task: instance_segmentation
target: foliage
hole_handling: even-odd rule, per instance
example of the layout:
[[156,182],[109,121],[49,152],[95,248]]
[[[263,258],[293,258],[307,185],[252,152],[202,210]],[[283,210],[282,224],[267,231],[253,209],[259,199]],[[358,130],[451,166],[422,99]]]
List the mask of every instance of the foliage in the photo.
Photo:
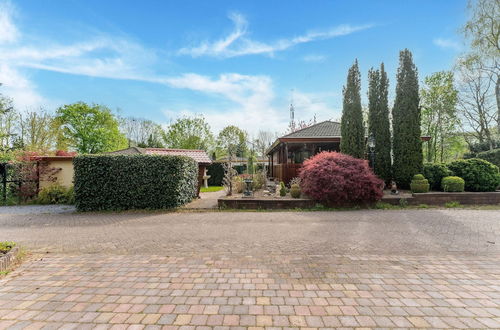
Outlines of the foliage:
[[163,148],[164,146],[162,142],[162,135],[163,131],[160,125],[150,120],[142,118],[130,117],[120,118],[120,126],[127,138],[129,146],[136,146],[144,148]]
[[222,186],[210,186],[206,188],[205,187],[201,187],[200,191],[203,192],[216,192],[224,189],[224,187]]
[[383,195],[383,181],[377,178],[371,170],[365,160],[357,159],[350,156],[334,152],[322,152],[309,159],[304,162],[300,175],[302,192],[314,199],[326,205],[364,204],[373,203],[381,199]]
[[[469,145],[469,149],[470,153],[474,154],[474,155],[480,152],[486,151],[490,150],[490,146],[494,148],[492,149],[500,148],[500,140],[495,140],[491,141],[491,146],[489,142],[485,141],[481,143],[481,142],[472,143]],[[471,158],[475,158],[473,157],[468,157]]]
[[19,115],[18,124],[19,122],[20,140],[22,142],[24,150],[37,151],[45,152],[51,149],[54,145],[56,137],[56,133],[54,117],[43,109],[39,111],[30,111]]
[[290,187],[295,184],[299,185],[299,188],[301,184],[301,180],[300,177],[295,177],[293,178],[289,181],[289,185]]
[[88,155],[74,157],[74,183],[76,208],[80,211],[114,210],[135,209],[160,209],[177,207],[191,201],[197,192],[198,178],[198,165],[192,158],[182,156],[136,155]]
[[489,150],[489,151],[480,152],[477,154],[477,158],[483,159],[488,161],[497,166],[500,167],[500,148],[496,148],[498,149]]
[[393,120],[393,175],[400,188],[408,187],[411,179],[414,174],[421,172],[423,159],[420,122],[420,117],[418,79],[417,69],[413,61],[411,52],[406,49],[400,52],[400,62],[397,75],[397,81],[395,102],[392,110]]
[[187,149],[196,149],[208,151],[212,148],[213,142],[213,136],[211,132],[210,127],[203,116],[197,116],[193,117],[185,117],[179,118],[167,128],[165,132],[163,132],[163,139],[166,146],[170,148]]
[[35,152],[24,152],[24,151],[17,154],[15,160],[11,163],[13,176],[10,178],[18,184],[13,185],[16,194],[20,201],[25,202],[30,200],[36,198],[39,192],[39,181],[42,179],[48,182],[54,182],[55,178],[54,175],[61,169],[50,167],[47,162],[42,160],[40,155]]
[[372,134],[375,139],[375,150],[374,172],[387,183],[391,181],[392,175],[391,152],[391,139],[389,115],[388,100],[388,92],[389,82],[384,68],[384,64],[382,63],[379,71],[371,69],[368,74],[369,78],[369,88],[368,92],[369,104],[368,125],[369,123],[369,134]]
[[411,182],[410,186],[412,193],[425,193],[429,192],[429,189],[430,185],[427,179],[421,174],[415,174]]
[[233,192],[233,178],[237,176],[237,171],[233,168],[232,163],[232,157],[229,157],[229,161],[222,163],[222,165],[224,172],[222,183],[226,191],[227,196],[231,196]]
[[16,243],[9,241],[0,241],[0,253],[5,254],[9,252],[15,245],[16,247]]
[[423,175],[428,179],[430,186],[432,190],[440,190],[442,178],[446,177],[451,175],[451,172],[445,164],[441,163],[424,163],[423,168]]
[[246,143],[247,139],[247,133],[243,130],[235,126],[227,126],[218,134],[217,141],[218,156],[229,156],[244,157],[246,153],[247,149]]
[[12,99],[11,99],[0,94],[0,150],[4,152],[8,151],[13,149],[14,145],[15,131],[15,123],[18,117],[18,115],[14,109]]
[[291,197],[296,198],[300,198],[301,194],[301,189],[299,185],[297,184],[292,184],[290,189],[290,193]]
[[224,169],[223,164],[219,163],[213,163],[207,166],[207,173],[210,177],[208,180],[208,185],[213,186],[221,186],[224,176]]
[[357,59],[348,72],[346,87],[344,85],[343,94],[343,106],[341,122],[341,135],[340,150],[345,154],[358,158],[363,158],[365,153],[365,134],[363,122],[363,116],[362,112],[360,91],[361,87],[361,79]]
[[465,182],[465,191],[495,191],[500,184],[500,177],[499,168],[493,164],[485,160],[476,158],[471,158],[473,159],[459,160],[455,161],[448,164],[448,167],[454,175],[463,178]]
[[281,197],[287,196],[286,195],[287,191],[284,182],[280,182],[280,188],[279,192]]
[[465,182],[462,178],[456,176],[447,176],[442,179],[441,184],[443,191],[448,192],[464,192]]
[[74,188],[67,188],[57,183],[55,183],[41,189],[38,195],[37,202],[41,204],[74,204]]
[[259,171],[254,175],[253,176],[253,190],[256,190],[261,189],[265,186],[266,182],[266,175],[263,171]]
[[106,152],[120,149],[128,147],[126,138],[119,130],[119,123],[109,108],[99,105],[95,105],[90,106],[82,102],[72,104],[63,106],[57,109],[56,116],[56,120],[61,129],[61,135],[58,139],[63,139],[71,147],[75,149],[81,154]]
[[461,206],[460,202],[456,201],[451,201],[444,204],[445,208],[457,208]]
[[264,157],[266,154],[267,149],[271,146],[275,139],[276,135],[269,131],[258,130],[257,136],[254,140],[254,144],[256,148],[257,152],[259,156]]
[[245,188],[244,178],[241,176],[237,175],[232,178],[233,185],[233,189],[237,192],[235,193],[243,193],[243,192]]
[[454,86],[454,77],[452,71],[440,71],[426,77],[424,81],[425,85],[421,90],[422,124],[422,131],[425,136],[430,136],[431,140],[423,144],[425,156],[427,162],[443,162],[450,158],[451,146],[460,123],[456,107],[458,100],[458,92]]

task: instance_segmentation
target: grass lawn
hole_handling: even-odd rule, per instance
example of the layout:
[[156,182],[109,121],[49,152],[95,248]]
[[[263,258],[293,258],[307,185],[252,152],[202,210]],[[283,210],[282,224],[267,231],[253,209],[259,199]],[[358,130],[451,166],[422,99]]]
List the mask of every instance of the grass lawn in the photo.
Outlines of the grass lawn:
[[201,188],[201,192],[216,192],[221,190],[225,188],[221,186],[209,186],[208,188],[202,187]]

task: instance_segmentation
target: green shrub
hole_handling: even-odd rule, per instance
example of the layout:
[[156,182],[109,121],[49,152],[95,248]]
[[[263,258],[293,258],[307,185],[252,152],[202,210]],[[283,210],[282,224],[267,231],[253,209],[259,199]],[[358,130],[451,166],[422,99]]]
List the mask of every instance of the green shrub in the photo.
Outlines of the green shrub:
[[208,185],[211,186],[222,186],[222,182],[224,177],[224,169],[221,163],[213,163],[207,166],[207,173],[210,177],[208,180]]
[[470,159],[454,161],[448,164],[448,167],[454,175],[463,178],[465,182],[465,191],[495,191],[500,184],[500,177],[499,168],[493,164],[485,160],[477,158],[472,158]]
[[287,191],[286,190],[285,184],[282,182],[280,182],[280,196],[286,196]]
[[9,241],[0,241],[0,254],[4,254],[9,252],[16,244],[16,243]]
[[490,150],[489,151],[479,152],[476,157],[490,162],[498,167],[500,167],[500,148],[496,149]]
[[234,176],[232,180],[233,184],[233,190],[237,193],[243,193],[245,186],[244,180],[241,176],[237,175],[238,176]]
[[38,192],[37,202],[41,204],[74,204],[74,191],[73,187],[67,188],[57,183],[55,183],[41,189],[39,193]]
[[442,179],[441,186],[444,192],[463,192],[464,190],[465,182],[462,178],[455,176],[447,176]]
[[461,206],[460,202],[456,201],[452,201],[445,203],[444,207],[445,206],[447,208],[456,208]]
[[441,163],[425,163],[423,166],[423,175],[428,181],[432,190],[441,190],[441,182],[443,178],[452,174],[446,165]]
[[81,211],[140,209],[156,209],[177,207],[191,201],[197,192],[198,178],[198,165],[192,158],[182,156],[144,155],[87,155],[74,157],[75,206]]
[[412,193],[427,193],[429,190],[430,185],[427,179],[421,174],[418,174],[414,175],[412,180],[410,186]]
[[291,197],[296,198],[300,198],[301,194],[301,190],[299,185],[297,184],[292,184],[290,189],[290,193]]
[[253,190],[257,190],[263,188],[266,183],[266,174],[262,171],[258,171],[257,173],[253,175],[253,182],[252,184]]

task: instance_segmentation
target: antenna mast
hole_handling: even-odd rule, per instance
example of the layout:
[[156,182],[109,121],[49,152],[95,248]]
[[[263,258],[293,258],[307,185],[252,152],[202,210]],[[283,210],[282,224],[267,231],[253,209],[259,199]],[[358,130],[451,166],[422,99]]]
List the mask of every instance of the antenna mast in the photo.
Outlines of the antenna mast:
[[293,104],[293,95],[294,89],[291,89],[291,93],[290,108],[290,122],[289,126],[292,131],[296,130],[295,129],[295,122],[294,118],[295,114],[294,115],[295,110]]

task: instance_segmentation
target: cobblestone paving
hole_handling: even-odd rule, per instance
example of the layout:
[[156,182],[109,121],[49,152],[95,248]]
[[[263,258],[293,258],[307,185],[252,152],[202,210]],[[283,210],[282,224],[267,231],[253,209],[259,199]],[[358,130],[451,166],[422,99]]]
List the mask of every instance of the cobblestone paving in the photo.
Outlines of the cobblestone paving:
[[[51,215],[7,218],[0,216],[0,240],[10,235],[41,251],[46,249],[57,253],[35,254],[20,267],[0,281],[0,329],[92,329],[200,329],[377,328],[500,328],[500,283],[499,222],[498,211],[425,210],[421,211],[390,211],[275,213],[103,214]],[[141,244],[149,235],[153,243]],[[97,254],[92,246],[102,250]]]

